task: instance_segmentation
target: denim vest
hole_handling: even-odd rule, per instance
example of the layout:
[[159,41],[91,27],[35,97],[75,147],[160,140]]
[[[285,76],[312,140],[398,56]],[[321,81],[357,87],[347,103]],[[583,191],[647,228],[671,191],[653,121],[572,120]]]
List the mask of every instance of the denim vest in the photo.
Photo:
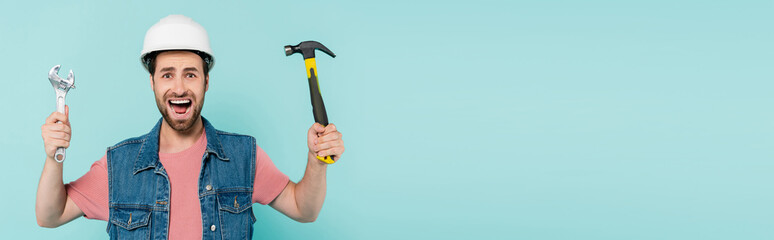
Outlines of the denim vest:
[[[109,218],[107,231],[111,239],[167,239],[168,235],[170,200],[170,183],[166,172],[158,157],[159,141],[161,119],[147,135],[125,140],[107,149],[107,162],[109,193]],[[206,149],[202,159],[198,188],[202,217],[202,239],[252,239],[253,225],[256,220],[251,208],[255,166],[256,143],[253,137],[219,131],[213,128],[207,120],[202,117],[207,141]]]

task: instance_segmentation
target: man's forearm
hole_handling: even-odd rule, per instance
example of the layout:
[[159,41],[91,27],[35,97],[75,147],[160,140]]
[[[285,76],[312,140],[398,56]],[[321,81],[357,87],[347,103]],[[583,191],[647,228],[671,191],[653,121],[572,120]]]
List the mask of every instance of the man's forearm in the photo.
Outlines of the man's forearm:
[[320,161],[310,152],[308,155],[308,161],[304,176],[295,187],[295,198],[299,211],[305,220],[309,222],[314,221],[317,217],[322,207],[326,193],[326,178],[327,164]]
[[43,227],[56,227],[64,223],[61,218],[65,208],[67,197],[64,185],[62,179],[62,163],[58,163],[49,158],[45,161],[44,166],[39,183],[36,199],[36,216],[38,224]]

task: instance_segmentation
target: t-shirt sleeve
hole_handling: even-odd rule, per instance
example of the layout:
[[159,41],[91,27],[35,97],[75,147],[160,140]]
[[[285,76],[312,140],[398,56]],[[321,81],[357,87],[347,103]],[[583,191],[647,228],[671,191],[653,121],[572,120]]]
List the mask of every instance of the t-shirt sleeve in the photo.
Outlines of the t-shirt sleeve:
[[256,168],[253,189],[252,202],[264,205],[268,204],[276,198],[283,190],[287,185],[289,180],[288,176],[278,170],[270,158],[260,147],[256,145]]
[[94,219],[107,221],[109,217],[109,212],[108,203],[109,199],[108,178],[108,174],[106,166],[106,155],[100,159],[93,163],[89,171],[78,179],[65,185],[65,188],[68,195],[84,214],[87,219]]

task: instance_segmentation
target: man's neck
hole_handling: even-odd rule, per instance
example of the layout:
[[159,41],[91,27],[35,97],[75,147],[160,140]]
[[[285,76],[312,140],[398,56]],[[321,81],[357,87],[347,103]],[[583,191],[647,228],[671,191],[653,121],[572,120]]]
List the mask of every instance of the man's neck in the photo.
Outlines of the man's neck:
[[166,121],[162,121],[159,138],[159,152],[166,153],[173,153],[180,152],[189,148],[200,138],[204,130],[202,119],[200,116],[190,129],[183,131],[178,131],[169,126]]

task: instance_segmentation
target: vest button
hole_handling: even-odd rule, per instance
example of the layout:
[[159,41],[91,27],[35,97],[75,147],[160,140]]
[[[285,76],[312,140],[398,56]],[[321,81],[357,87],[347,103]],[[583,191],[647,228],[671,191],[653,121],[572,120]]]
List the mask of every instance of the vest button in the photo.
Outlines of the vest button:
[[[205,189],[208,191],[212,190],[212,186],[208,184],[209,185],[206,185]],[[214,226],[213,224],[213,228],[214,230]]]
[[215,225],[211,225],[210,229],[211,231],[215,231],[216,230],[216,226]]

